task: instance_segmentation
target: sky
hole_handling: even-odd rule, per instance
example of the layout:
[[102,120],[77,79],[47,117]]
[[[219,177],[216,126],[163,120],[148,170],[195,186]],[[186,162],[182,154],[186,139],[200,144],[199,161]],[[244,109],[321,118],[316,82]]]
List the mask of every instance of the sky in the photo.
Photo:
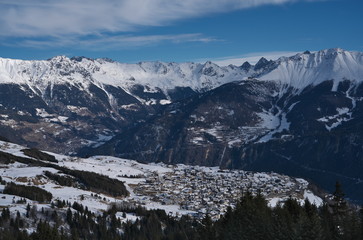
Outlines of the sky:
[[106,57],[121,62],[133,63],[143,61],[186,62],[203,62],[210,60],[221,65],[235,64],[240,65],[247,59],[253,64],[259,57],[264,56],[269,59],[275,59],[280,56],[288,56],[307,50],[314,51],[337,47],[352,51],[363,51],[363,0],[357,0],[101,0],[0,0],[0,57],[22,59],[48,59],[57,55],[74,56],[84,56],[92,58],[101,58]]

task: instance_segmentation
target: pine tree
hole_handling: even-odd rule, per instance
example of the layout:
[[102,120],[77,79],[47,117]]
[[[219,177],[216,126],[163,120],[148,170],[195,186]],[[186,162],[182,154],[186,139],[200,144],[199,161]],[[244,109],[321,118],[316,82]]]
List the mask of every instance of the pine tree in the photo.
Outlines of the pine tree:
[[30,205],[28,202],[26,209],[26,217],[29,218],[30,214],[30,209],[31,211]]
[[332,205],[333,213],[338,218],[346,213],[348,209],[347,204],[347,203],[344,198],[345,194],[343,192],[341,184],[337,181],[335,186],[335,190],[333,194],[333,201]]
[[358,214],[355,212],[351,212],[346,215],[342,224],[342,229],[344,230],[344,234],[343,239],[362,239],[363,237],[361,231],[361,223]]
[[2,211],[1,217],[2,215],[3,220],[6,220],[10,218],[10,212],[9,208],[4,208]]
[[207,213],[204,218],[203,218],[201,223],[202,225],[201,230],[200,228],[201,234],[201,240],[211,240],[215,239],[216,233],[215,234],[215,229],[213,226],[213,222],[208,213]]
[[72,212],[70,208],[68,208],[66,215],[66,221],[69,222],[67,223],[71,225],[72,223],[72,216],[73,218]]
[[292,239],[293,231],[292,232],[293,225],[293,221],[291,216],[286,208],[284,208],[279,204],[273,209],[272,214],[272,228],[271,230],[272,238],[270,239],[288,240]]
[[337,181],[335,185],[335,190],[333,194],[333,197],[331,205],[333,217],[333,222],[334,226],[333,233],[333,237],[336,239],[341,239],[342,237],[346,232],[346,230],[344,226],[345,224],[346,218],[348,214],[348,208],[347,203],[344,198],[345,195],[342,189],[342,188],[341,184]]

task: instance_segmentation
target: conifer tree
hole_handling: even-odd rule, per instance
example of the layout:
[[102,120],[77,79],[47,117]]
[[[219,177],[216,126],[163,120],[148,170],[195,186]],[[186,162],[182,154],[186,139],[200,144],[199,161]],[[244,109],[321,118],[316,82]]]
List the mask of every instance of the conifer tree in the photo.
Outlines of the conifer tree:
[[333,194],[333,200],[332,207],[334,216],[339,218],[341,216],[345,214],[347,210],[347,203],[344,198],[345,194],[343,192],[341,184],[337,181],[335,186],[335,190]]

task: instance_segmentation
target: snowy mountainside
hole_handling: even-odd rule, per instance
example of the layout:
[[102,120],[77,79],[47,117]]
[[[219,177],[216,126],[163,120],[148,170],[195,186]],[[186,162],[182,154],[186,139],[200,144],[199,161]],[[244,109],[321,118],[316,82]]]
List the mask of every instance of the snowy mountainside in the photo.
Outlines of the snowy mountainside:
[[301,90],[310,85],[318,85],[324,81],[331,80],[334,82],[332,90],[336,92],[339,83],[345,80],[348,80],[360,83],[363,81],[363,53],[345,51],[338,48],[336,49],[327,49],[313,53],[307,52],[290,57],[281,57],[274,63],[277,67],[267,74],[259,76],[259,79],[264,80],[271,80],[280,82]]
[[[0,150],[3,155],[1,162],[1,177],[3,182],[0,186],[0,207],[7,207],[25,214],[26,204],[37,205],[37,201],[26,198],[26,203],[17,201],[24,196],[16,196],[3,193],[6,184],[13,183],[20,185],[38,187],[51,193],[53,202],[62,201],[77,202],[88,208],[91,212],[99,213],[110,208],[111,204],[124,203],[143,206],[149,209],[162,209],[174,215],[190,214],[202,218],[207,211],[216,219],[225,212],[228,205],[233,206],[239,198],[242,191],[248,190],[254,193],[261,192],[270,202],[271,206],[275,206],[279,202],[292,196],[303,202],[306,197],[313,203],[319,206],[322,202],[321,198],[315,195],[310,191],[308,182],[302,179],[297,179],[274,173],[262,173],[233,170],[222,170],[217,167],[212,168],[183,165],[169,165],[158,163],[142,164],[135,161],[106,156],[96,156],[85,159],[50,153],[50,152],[44,154],[54,156],[55,160],[50,163],[45,160],[31,157],[24,151],[24,147],[14,144],[0,141]],[[119,197],[100,192],[94,189],[89,189],[78,183],[72,172],[66,169],[98,173],[108,178],[123,181],[130,195]],[[136,220],[135,216],[127,214],[122,220]],[[71,184],[59,181],[63,179],[70,179],[75,182]],[[50,201],[41,205],[45,208],[51,208]],[[236,187],[231,186],[233,181]],[[27,159],[32,159],[26,164]],[[6,157],[12,160],[7,161]]]

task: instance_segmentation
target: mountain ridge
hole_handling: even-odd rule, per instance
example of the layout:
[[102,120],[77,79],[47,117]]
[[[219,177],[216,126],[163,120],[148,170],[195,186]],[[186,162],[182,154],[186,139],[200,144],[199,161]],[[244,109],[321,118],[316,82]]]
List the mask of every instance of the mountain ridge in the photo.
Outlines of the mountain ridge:
[[[230,65],[221,67],[209,61],[203,64],[190,62],[182,63],[156,61],[152,62],[141,62],[134,64],[117,62],[106,59],[92,59],[84,57],[75,57],[57,56],[47,60],[14,60],[0,57],[1,83],[42,84],[72,82],[77,82],[86,86],[78,74],[90,82],[121,87],[125,90],[131,85],[137,84],[148,85],[154,90],[159,88],[165,91],[178,87],[189,87],[197,91],[209,90],[228,82],[253,78],[264,80],[282,81],[296,88],[306,87],[311,84],[318,84],[322,81],[333,79],[327,72],[335,75],[338,71],[345,70],[336,77],[339,82],[344,78],[358,81],[362,81],[359,77],[363,70],[361,66],[363,62],[363,53],[347,51],[339,48],[323,50],[311,53],[301,53],[288,57],[281,57],[274,61],[261,58],[259,62],[251,67]],[[324,75],[313,70],[320,67],[320,71],[325,70]],[[308,78],[300,85],[302,77]],[[355,67],[355,71],[347,71]],[[53,75],[53,79],[49,79],[49,75]],[[297,71],[304,76],[297,75]],[[293,79],[288,82],[288,78]]]

